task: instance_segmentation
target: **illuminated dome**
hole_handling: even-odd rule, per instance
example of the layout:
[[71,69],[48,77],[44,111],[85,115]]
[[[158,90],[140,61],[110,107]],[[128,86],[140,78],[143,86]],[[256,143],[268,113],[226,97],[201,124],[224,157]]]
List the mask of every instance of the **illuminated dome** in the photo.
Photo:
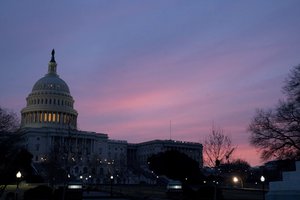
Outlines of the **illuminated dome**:
[[32,91],[27,98],[27,106],[21,111],[22,117],[22,127],[39,127],[62,128],[71,128],[76,129],[77,125],[77,118],[78,112],[73,108],[74,102],[73,97],[71,96],[69,88],[65,81],[60,78],[56,72],[57,66],[54,56],[56,51],[52,50],[52,57],[48,65],[48,73],[34,84]]
[[36,92],[48,90],[49,91],[60,93],[70,94],[70,91],[68,85],[61,79],[60,79],[58,75],[51,74],[44,75],[46,76],[42,78],[37,81],[33,87],[32,92]]

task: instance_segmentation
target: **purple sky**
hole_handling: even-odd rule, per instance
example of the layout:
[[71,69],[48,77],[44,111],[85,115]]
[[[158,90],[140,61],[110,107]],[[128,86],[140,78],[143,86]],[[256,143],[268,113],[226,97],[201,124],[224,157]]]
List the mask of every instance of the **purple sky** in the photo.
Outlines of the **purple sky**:
[[170,138],[170,119],[172,122],[172,139],[199,142],[203,141],[210,132],[213,123],[223,129],[239,147],[235,157],[245,159],[253,165],[260,163],[259,157],[255,149],[249,145],[247,127],[257,108],[269,108],[275,105],[283,96],[281,92],[283,81],[291,68],[300,63],[300,0],[216,1],[179,1],[173,0],[155,1],[92,1],[10,1],[0,1],[0,59],[1,63],[0,86],[0,106],[10,109],[18,113],[25,105],[25,100],[35,82],[47,72],[47,66],[50,59],[52,47],[56,49],[56,60],[58,64],[58,73],[67,83],[75,100],[75,109],[79,112],[78,123],[81,130],[93,131],[107,133],[110,138],[138,142],[149,140]]

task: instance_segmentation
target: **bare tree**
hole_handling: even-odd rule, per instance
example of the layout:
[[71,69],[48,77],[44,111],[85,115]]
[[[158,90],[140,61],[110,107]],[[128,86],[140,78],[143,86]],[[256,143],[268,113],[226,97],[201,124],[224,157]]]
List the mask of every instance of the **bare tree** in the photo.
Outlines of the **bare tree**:
[[234,151],[235,151],[236,147],[233,147],[230,136],[225,135],[223,130],[219,128],[215,128],[213,125],[211,134],[206,138],[204,142],[204,146],[205,162],[207,166],[213,167],[217,166],[224,161],[229,162],[230,159]]
[[21,139],[20,135],[17,131],[19,125],[19,121],[16,114],[12,112],[8,112],[7,110],[0,107],[0,178],[0,199],[7,185],[15,176],[17,165],[19,168],[17,161],[21,160],[20,155],[22,148],[18,145]]
[[9,112],[5,109],[0,107],[0,134],[4,133],[8,133],[16,131],[19,126],[19,120],[17,116],[14,112]]
[[249,126],[249,130],[251,133],[250,139],[250,143],[261,151],[261,157],[263,160],[278,159],[293,159],[300,158],[300,65],[292,69],[288,77],[285,82],[283,89],[283,91],[287,98],[285,100],[281,100],[275,108],[267,110],[260,109],[256,111],[256,113]]

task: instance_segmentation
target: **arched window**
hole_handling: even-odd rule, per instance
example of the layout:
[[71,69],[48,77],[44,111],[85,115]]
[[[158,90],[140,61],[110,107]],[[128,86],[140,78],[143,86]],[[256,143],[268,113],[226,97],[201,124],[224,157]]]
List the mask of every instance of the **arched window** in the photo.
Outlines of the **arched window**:
[[45,99],[45,104],[47,104],[48,99]]

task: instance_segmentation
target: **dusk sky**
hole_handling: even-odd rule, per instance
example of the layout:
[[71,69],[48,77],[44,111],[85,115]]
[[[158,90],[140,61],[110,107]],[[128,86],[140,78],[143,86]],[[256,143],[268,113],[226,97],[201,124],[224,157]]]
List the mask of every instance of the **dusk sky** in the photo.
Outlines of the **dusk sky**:
[[249,137],[248,126],[257,108],[271,108],[283,97],[282,90],[283,82],[292,67],[300,64],[300,0],[294,0],[247,0],[232,1],[168,0],[137,1],[133,0],[43,1],[34,0],[19,1],[0,1],[0,59],[1,63],[0,86],[0,106],[14,111],[19,114],[26,104],[26,99],[36,81],[46,74],[51,56],[51,51],[54,47],[58,74],[69,86],[75,102],[75,108],[78,112],[78,126],[81,130],[105,133],[112,139],[126,140],[131,143],[157,139],[170,139],[170,120],[172,125],[171,138],[175,140],[202,142],[211,131],[212,123],[221,128],[232,138],[233,144],[239,146],[234,158],[242,158],[254,165],[261,164],[257,151],[249,145]]

